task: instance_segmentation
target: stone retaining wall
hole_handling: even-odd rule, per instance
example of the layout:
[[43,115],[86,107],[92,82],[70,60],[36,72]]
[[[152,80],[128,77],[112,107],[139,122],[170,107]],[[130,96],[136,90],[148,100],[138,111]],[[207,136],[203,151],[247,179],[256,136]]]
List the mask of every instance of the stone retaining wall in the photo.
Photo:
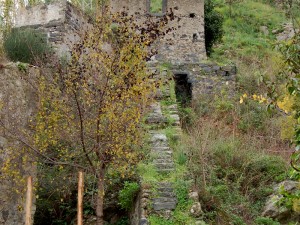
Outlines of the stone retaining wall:
[[[28,122],[33,113],[36,100],[33,94],[33,90],[29,84],[23,80],[25,80],[39,72],[36,68],[30,68],[27,74],[20,71],[16,64],[6,64],[0,71],[0,119],[1,123],[0,130],[0,175],[1,179],[0,186],[0,225],[24,225],[24,214],[26,183],[26,179],[29,175],[35,177],[36,170],[34,164],[34,158],[21,143],[20,140],[24,136],[23,129],[28,129]],[[5,162],[8,158],[12,160],[10,162],[13,168],[6,169],[3,167]],[[35,205],[33,208],[32,215],[34,215],[35,209]],[[10,157],[10,152],[13,152],[13,158]]]

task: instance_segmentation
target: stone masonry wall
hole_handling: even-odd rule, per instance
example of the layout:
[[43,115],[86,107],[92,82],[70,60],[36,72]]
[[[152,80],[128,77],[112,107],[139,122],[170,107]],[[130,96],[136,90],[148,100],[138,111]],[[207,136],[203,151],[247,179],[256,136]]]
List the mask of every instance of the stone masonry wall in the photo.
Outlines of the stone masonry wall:
[[16,28],[25,28],[27,27],[39,30],[46,34],[48,42],[53,46],[56,53],[60,56],[65,56],[71,48],[72,44],[79,40],[79,34],[92,25],[89,24],[89,18],[86,16],[78,9],[67,1],[63,0],[64,1],[57,1],[50,4],[42,4],[32,7],[22,8],[18,13],[18,17],[16,18],[15,25]]
[[[174,12],[176,19],[170,22],[166,28],[166,29],[175,28],[175,30],[167,35],[158,42],[154,48],[158,50],[155,60],[169,62],[173,64],[192,63],[197,63],[207,58],[206,57],[204,38],[204,0],[164,0],[165,7],[170,13],[170,9]],[[164,14],[151,14],[149,11],[149,0],[111,0],[111,6],[112,12],[127,11],[130,15],[134,15],[139,12],[140,16],[136,19],[145,20],[150,16],[158,18]]]
[[[22,137],[22,130],[28,128],[27,125],[33,112],[35,100],[31,87],[23,80],[39,72],[35,69],[31,68],[29,73],[25,75],[24,73],[19,70],[16,64],[8,64],[0,69],[0,118],[1,122],[0,131],[0,175],[1,179],[0,186],[0,225],[24,225],[24,214],[26,183],[26,178],[29,176],[35,176],[36,172],[32,156],[25,150],[23,145],[21,145],[20,140]],[[11,159],[11,165],[13,165],[13,169],[7,170],[3,168],[4,162],[7,158]],[[9,154],[12,150],[14,156],[12,159]],[[32,216],[35,211],[35,207],[33,207]]]
[[230,93],[234,91],[237,70],[236,66],[232,65],[221,66],[214,63],[199,63],[197,64],[190,64],[172,65],[171,69],[174,75],[178,75],[178,76],[186,74],[187,76],[187,81],[190,85],[191,89],[192,99],[195,100],[202,95],[208,95],[218,93],[221,89],[225,88],[230,91]]

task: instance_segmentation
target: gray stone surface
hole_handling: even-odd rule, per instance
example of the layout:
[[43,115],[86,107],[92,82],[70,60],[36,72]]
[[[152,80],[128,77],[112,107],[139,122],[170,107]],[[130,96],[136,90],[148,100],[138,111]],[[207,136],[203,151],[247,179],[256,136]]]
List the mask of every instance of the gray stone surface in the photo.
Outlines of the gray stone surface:
[[191,215],[196,218],[200,217],[203,213],[200,202],[195,202],[192,206],[190,210]]
[[[165,29],[174,28],[172,32],[168,34],[163,38],[154,44],[153,48],[157,49],[159,54],[152,58],[155,61],[167,61],[176,64],[185,62],[190,63],[197,63],[206,58],[206,54],[204,40],[204,0],[167,0],[166,9],[170,10],[171,8],[177,18],[169,23]],[[111,0],[111,7],[113,12],[119,12],[125,10],[130,14],[136,16],[141,23],[148,18],[149,12],[148,13],[149,8],[147,2],[149,3],[149,0],[145,1],[135,0]],[[140,15],[136,15],[137,12]]]
[[[25,163],[23,159],[28,156],[27,154],[22,152],[24,146],[12,139],[9,132],[0,125],[0,163],[8,159],[12,163],[16,164],[18,166],[15,172],[21,174],[15,180],[11,178],[12,172],[7,177],[4,171],[0,171],[3,176],[0,183],[0,225],[24,225],[24,212],[23,210],[25,203],[24,195],[26,187],[26,178],[30,175],[34,177],[36,172],[35,167],[30,160]],[[0,118],[5,127],[15,133],[18,138],[18,132],[28,128],[28,122],[32,115],[35,108],[34,99],[34,91],[29,84],[23,80],[24,73],[20,72],[16,63],[5,64],[0,70],[0,103],[1,107],[0,112]],[[37,68],[28,68],[28,74],[26,74],[26,78],[32,78],[41,72]],[[19,153],[13,158],[9,158],[11,149]],[[35,211],[35,199],[33,199],[32,215]],[[28,157],[33,159],[32,154]],[[34,84],[34,80],[32,80],[32,84]],[[26,131],[30,134],[29,130]],[[24,184],[22,181],[23,178]]]
[[262,216],[277,219],[280,221],[285,221],[286,223],[289,219],[294,218],[292,219],[296,218],[296,220],[300,220],[300,214],[298,214],[289,209],[283,205],[278,205],[278,203],[283,197],[280,193],[281,188],[283,187],[285,191],[291,194],[292,193],[298,190],[299,190],[300,182],[299,182],[287,180],[282,182],[275,186],[274,190],[274,194],[271,195],[268,199],[264,207],[263,211]]
[[81,10],[78,9],[66,0],[60,1],[54,1],[49,4],[39,4],[35,6],[26,8],[20,7],[15,22],[15,27],[29,27],[44,32],[47,36],[49,41],[54,48],[56,53],[60,56],[65,57],[69,54],[70,49],[72,48],[73,44],[79,41],[79,34],[86,30],[92,26],[88,23],[89,18],[83,14]]

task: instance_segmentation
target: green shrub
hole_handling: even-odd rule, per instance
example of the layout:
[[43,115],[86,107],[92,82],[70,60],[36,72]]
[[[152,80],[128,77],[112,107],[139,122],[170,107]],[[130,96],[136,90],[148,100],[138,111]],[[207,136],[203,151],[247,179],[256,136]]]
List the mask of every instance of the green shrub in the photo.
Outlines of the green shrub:
[[10,60],[14,61],[18,61],[26,63],[35,63],[38,59],[43,60],[46,54],[50,52],[50,48],[47,43],[46,35],[36,30],[27,28],[28,29],[24,29],[16,28],[11,31],[4,39],[4,49],[6,54]]
[[221,40],[221,39],[223,35],[223,27],[222,29],[224,19],[222,15],[217,11],[215,9],[215,5],[212,0],[205,0],[205,5],[204,9],[205,13],[205,19],[204,17],[205,23],[205,44],[207,55],[210,55],[212,48],[213,44]]
[[280,225],[280,223],[276,221],[273,220],[273,219],[265,217],[259,217],[255,220],[255,224],[258,225]]
[[135,198],[140,188],[138,183],[134,182],[125,182],[124,187],[119,193],[119,202],[120,206],[124,209],[129,210],[132,208],[134,201]]

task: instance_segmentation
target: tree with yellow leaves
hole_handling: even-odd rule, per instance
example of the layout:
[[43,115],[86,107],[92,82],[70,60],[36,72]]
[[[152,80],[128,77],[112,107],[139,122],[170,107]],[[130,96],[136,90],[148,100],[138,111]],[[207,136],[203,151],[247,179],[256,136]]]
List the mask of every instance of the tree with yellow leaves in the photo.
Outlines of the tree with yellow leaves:
[[[37,103],[37,114],[31,122],[31,130],[23,135],[23,139],[19,139],[25,148],[36,154],[38,162],[47,164],[62,170],[67,167],[73,171],[80,170],[94,174],[97,178],[97,193],[96,207],[97,225],[103,225],[103,203],[105,192],[105,176],[109,168],[119,171],[122,177],[130,173],[138,160],[141,139],[141,120],[146,107],[149,102],[155,84],[147,71],[146,60],[150,57],[148,49],[150,44],[163,33],[161,29],[168,20],[166,15],[161,21],[147,21],[147,24],[138,24],[133,17],[129,17],[124,13],[113,15],[107,13],[96,19],[94,25],[84,34],[79,42],[74,46],[69,63],[66,67],[59,65],[54,67],[51,73],[41,72],[38,78],[30,83],[36,83]],[[5,127],[12,136],[17,135],[17,133]]]

